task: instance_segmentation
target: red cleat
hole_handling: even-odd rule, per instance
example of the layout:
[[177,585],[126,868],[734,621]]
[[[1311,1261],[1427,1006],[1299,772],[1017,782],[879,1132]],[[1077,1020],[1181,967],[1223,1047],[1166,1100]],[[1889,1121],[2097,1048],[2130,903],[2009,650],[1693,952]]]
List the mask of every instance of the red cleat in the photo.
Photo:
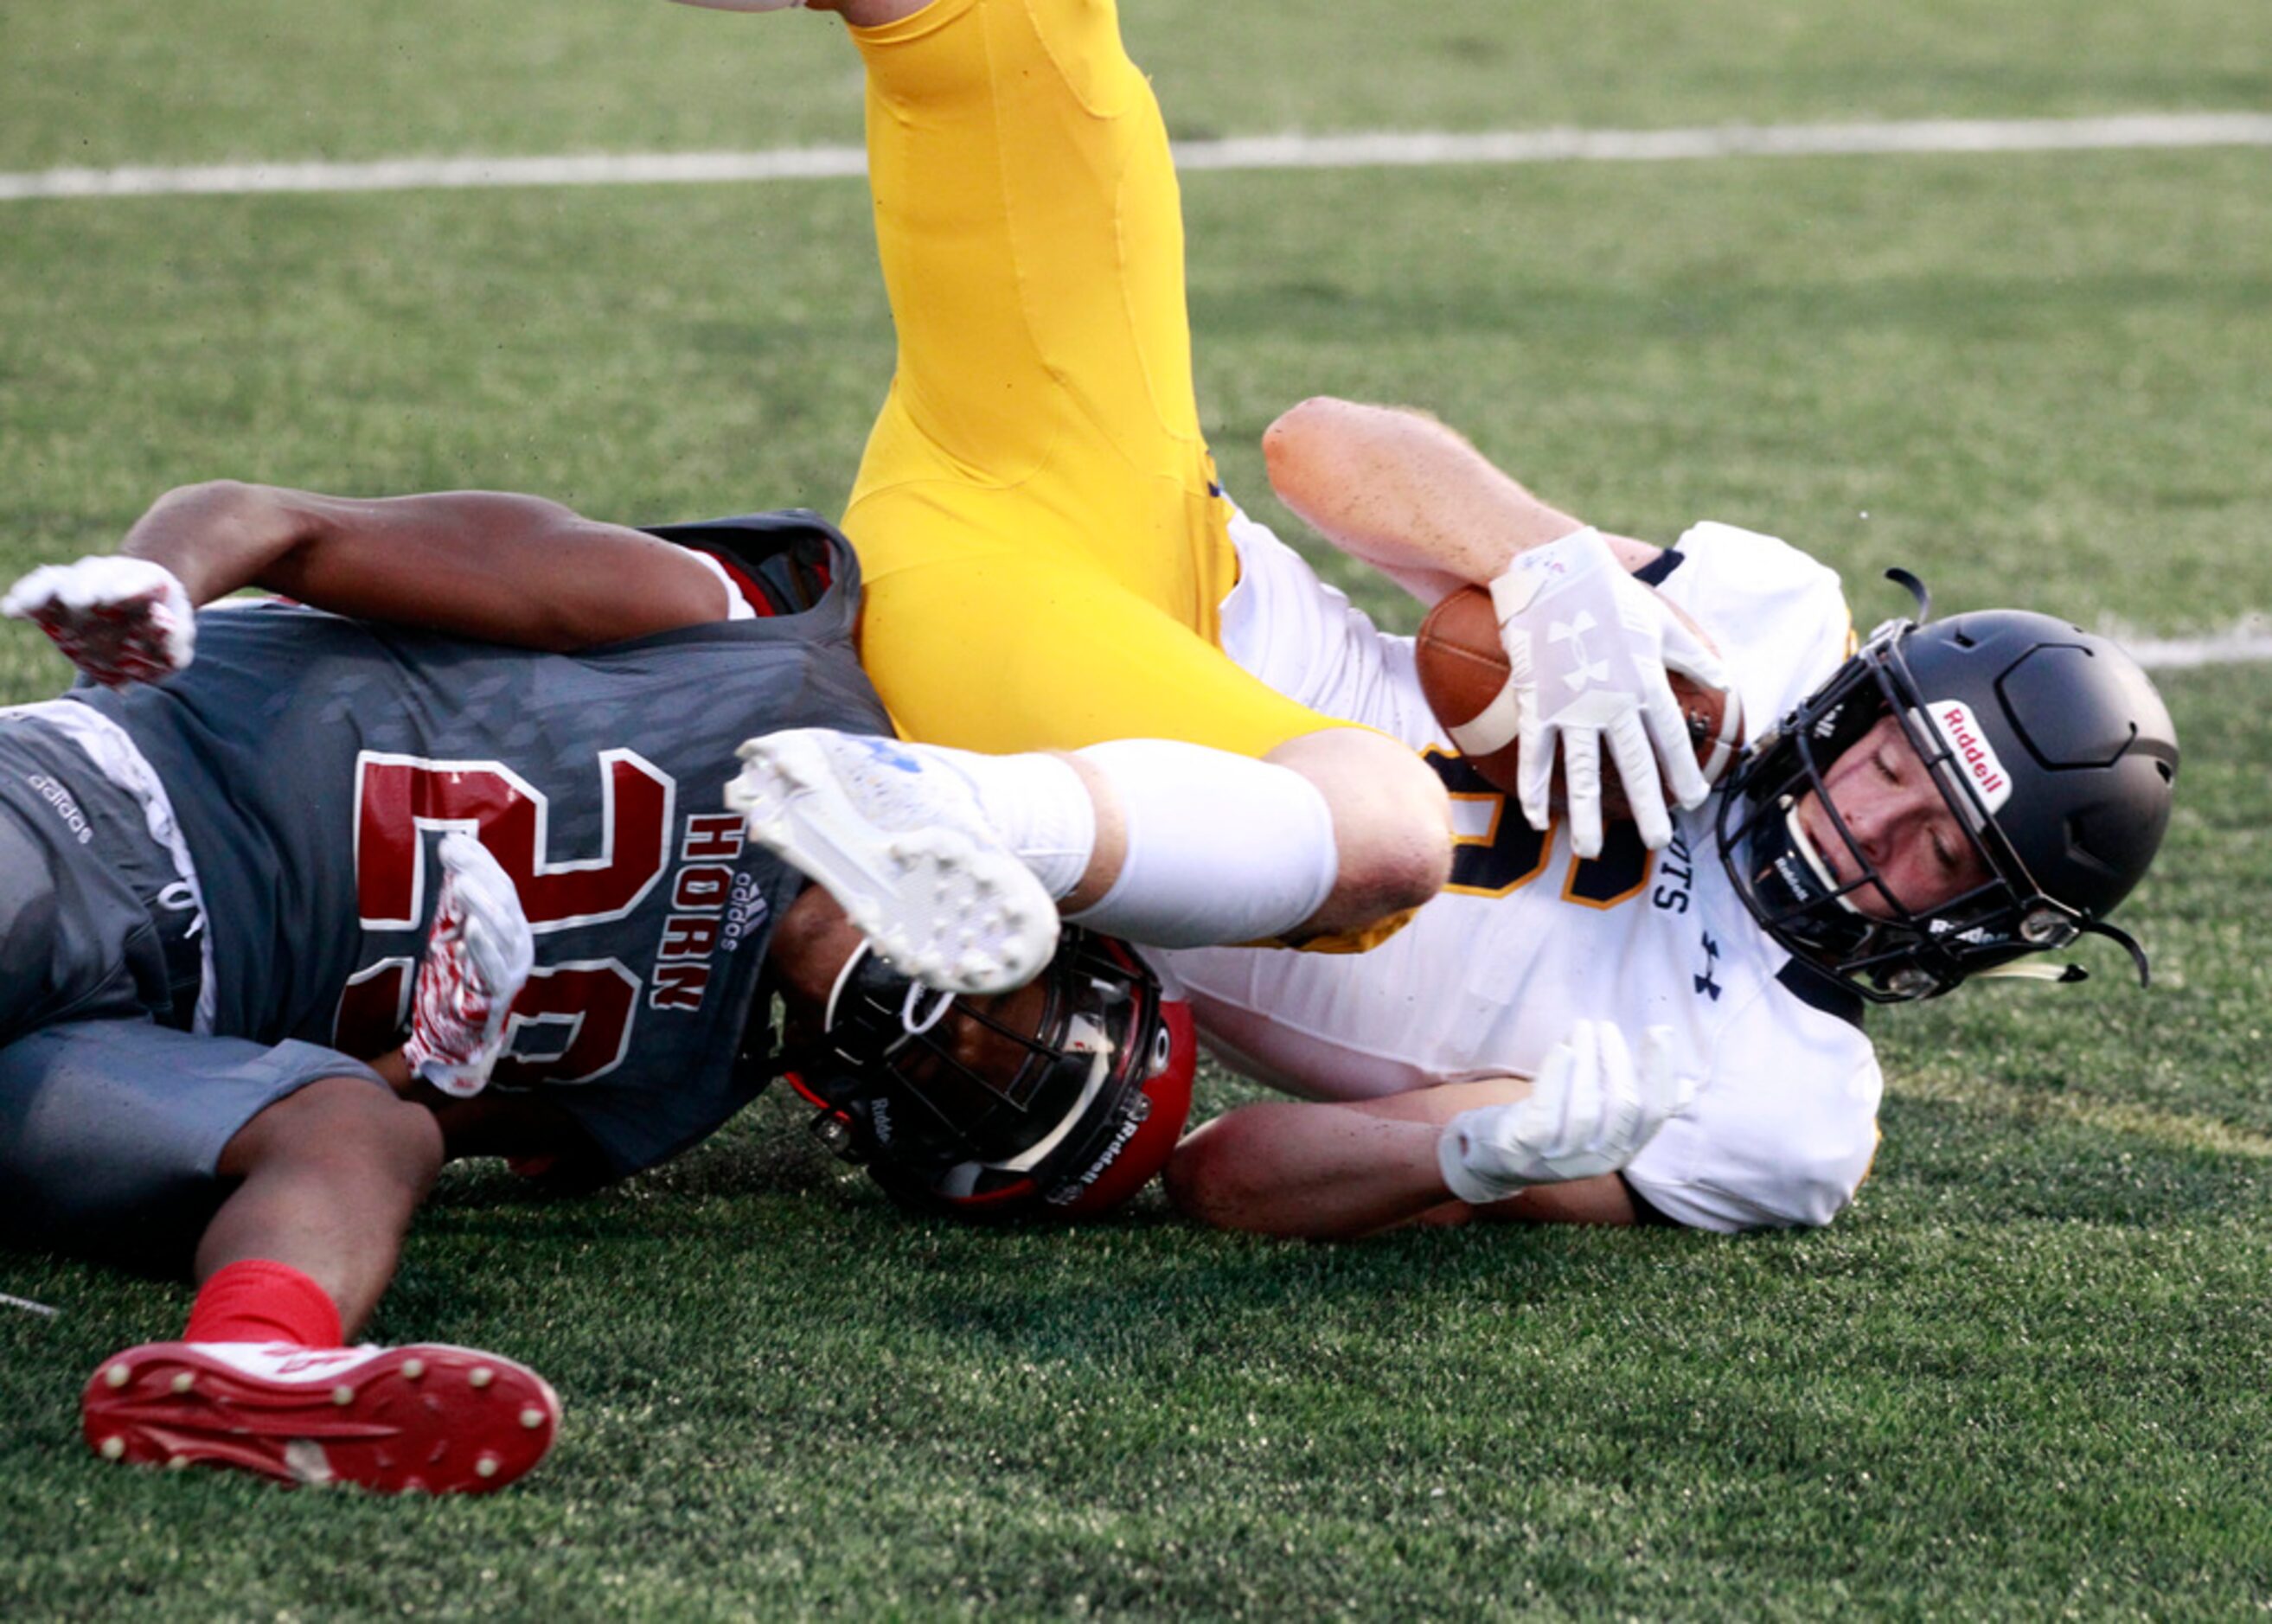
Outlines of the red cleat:
[[83,1398],[83,1425],[88,1444],[105,1458],[179,1467],[196,1463],[231,1466],[293,1484],[351,1483],[377,1492],[484,1493],[505,1486],[535,1466],[553,1443],[560,1415],[558,1398],[542,1377],[512,1360],[476,1350],[443,1345],[314,1349],[287,1345],[166,1342],[132,1347],[104,1361],[89,1380]]

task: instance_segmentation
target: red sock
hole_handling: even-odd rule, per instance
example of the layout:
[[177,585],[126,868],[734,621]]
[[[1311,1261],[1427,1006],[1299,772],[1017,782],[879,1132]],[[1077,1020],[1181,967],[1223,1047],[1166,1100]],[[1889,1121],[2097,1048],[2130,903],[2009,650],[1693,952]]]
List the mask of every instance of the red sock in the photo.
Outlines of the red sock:
[[287,1343],[306,1347],[335,1347],[342,1345],[342,1325],[338,1307],[326,1292],[305,1273],[287,1265],[265,1260],[243,1260],[224,1266],[208,1278],[200,1288],[182,1339],[190,1342]]

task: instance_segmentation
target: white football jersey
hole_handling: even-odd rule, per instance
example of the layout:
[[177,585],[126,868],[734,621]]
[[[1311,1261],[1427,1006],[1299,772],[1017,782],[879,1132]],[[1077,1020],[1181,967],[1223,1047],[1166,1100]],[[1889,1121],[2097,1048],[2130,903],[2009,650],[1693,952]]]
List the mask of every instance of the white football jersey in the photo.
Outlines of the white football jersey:
[[[1577,860],[1560,824],[1541,837],[1453,750],[1419,691],[1410,638],[1385,635],[1264,526],[1243,518],[1233,526],[1243,577],[1222,607],[1223,645],[1240,664],[1311,707],[1379,728],[1420,749],[1447,781],[1459,832],[1451,885],[1398,935],[1364,955],[1213,948],[1159,956],[1192,999],[1203,1037],[1230,1065],[1292,1093],[1345,1100],[1509,1071],[1530,1076],[1577,1018],[1611,1019],[1634,1040],[1648,1025],[1670,1025],[1695,1101],[1647,1145],[1625,1172],[1632,1188],[1670,1219],[1715,1230],[1826,1223],[1849,1202],[1874,1153],[1881,1074],[1859,1024],[1859,1000],[1797,966],[1750,919],[1715,852],[1713,802],[1676,817],[1673,844],[1650,854],[1629,825],[1613,825],[1600,859]],[[1686,532],[1660,589],[1708,631],[1731,669],[1750,731],[1765,726],[1818,685],[1848,653],[1850,619],[1835,574],[1779,540],[1715,523]]]

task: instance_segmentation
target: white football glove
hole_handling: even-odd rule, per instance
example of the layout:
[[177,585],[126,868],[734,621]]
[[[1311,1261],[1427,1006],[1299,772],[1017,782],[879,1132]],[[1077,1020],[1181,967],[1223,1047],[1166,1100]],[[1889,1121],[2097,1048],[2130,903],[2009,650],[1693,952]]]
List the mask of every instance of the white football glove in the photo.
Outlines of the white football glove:
[[1446,1124],[1438,1144],[1439,1166],[1446,1186],[1460,1200],[1479,1204],[1505,1198],[1533,1185],[1578,1179],[1620,1170],[1692,1097],[1691,1086],[1674,1075],[1672,1028],[1648,1027],[1637,1069],[1620,1030],[1609,1022],[1579,1021],[1569,1038],[1550,1050],[1530,1095],[1521,1101],[1462,1112]]
[[1666,673],[1674,669],[1712,687],[1728,686],[1724,667],[1662,599],[1623,569],[1598,532],[1589,527],[1520,555],[1490,585],[1518,701],[1518,796],[1526,821],[1542,832],[1549,826],[1551,782],[1559,744],[1573,849],[1580,857],[1598,857],[1603,845],[1600,750],[1605,737],[1641,838],[1650,850],[1665,846],[1672,833],[1662,785],[1668,781],[1683,809],[1700,805],[1709,793]]
[[452,831],[438,845],[443,875],[432,933],[415,985],[412,1031],[402,1053],[414,1071],[444,1092],[463,1098],[482,1092],[504,1047],[509,1009],[528,979],[534,962],[533,935],[512,881],[485,846],[468,835]]
[[180,580],[163,566],[148,560],[116,555],[86,556],[70,564],[41,566],[20,578],[0,601],[0,614],[35,622],[78,668],[95,682],[115,689],[136,682],[155,682],[188,667],[192,658],[196,626],[193,607]]

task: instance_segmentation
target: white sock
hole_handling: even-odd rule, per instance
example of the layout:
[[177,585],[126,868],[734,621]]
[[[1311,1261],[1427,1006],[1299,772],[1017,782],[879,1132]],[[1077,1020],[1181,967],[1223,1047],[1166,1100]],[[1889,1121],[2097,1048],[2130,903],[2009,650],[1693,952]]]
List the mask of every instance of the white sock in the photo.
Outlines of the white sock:
[[1329,896],[1338,875],[1338,860],[1330,808],[1317,786],[1292,770],[1181,741],[1136,739],[1087,747],[1075,753],[1112,781],[1125,815],[1128,852],[1121,872],[1103,899],[1068,920],[1139,943],[1170,948],[1249,942],[1282,935],[1310,918]]
[[1095,808],[1087,786],[1077,771],[1060,756],[1037,753],[995,756],[932,745],[902,746],[952,766],[975,793],[984,821],[1044,886],[1052,898],[1063,898],[1079,883],[1093,854],[1095,839]]

